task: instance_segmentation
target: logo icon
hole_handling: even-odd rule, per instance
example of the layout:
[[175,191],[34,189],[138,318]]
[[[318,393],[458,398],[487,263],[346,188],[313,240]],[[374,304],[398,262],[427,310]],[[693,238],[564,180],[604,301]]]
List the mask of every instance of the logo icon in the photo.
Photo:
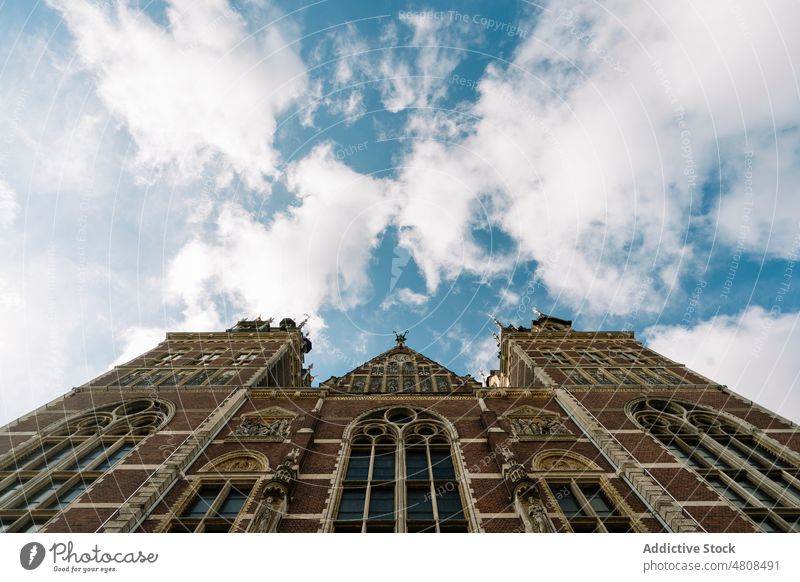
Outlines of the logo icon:
[[45,557],[45,549],[43,545],[37,542],[30,542],[23,546],[20,552],[20,562],[23,568],[27,570],[33,570],[40,566]]

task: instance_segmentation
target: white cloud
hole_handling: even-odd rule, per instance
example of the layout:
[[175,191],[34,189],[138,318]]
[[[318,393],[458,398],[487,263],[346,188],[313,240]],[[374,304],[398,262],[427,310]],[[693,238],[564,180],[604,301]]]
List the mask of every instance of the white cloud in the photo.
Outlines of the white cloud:
[[420,293],[414,292],[413,290],[406,288],[399,288],[389,295],[381,302],[381,310],[387,310],[397,305],[405,305],[413,307],[419,307],[428,302],[430,296]]
[[213,313],[213,297],[223,296],[243,311],[253,314],[293,315],[316,314],[324,304],[346,309],[364,300],[371,289],[367,271],[368,262],[382,232],[396,212],[396,203],[386,194],[386,183],[358,174],[336,159],[330,144],[316,147],[307,157],[288,166],[288,185],[301,201],[299,205],[278,214],[266,225],[259,223],[242,207],[232,202],[224,205],[216,222],[216,231],[211,241],[195,240],[186,245],[169,264],[166,282],[167,300],[183,304],[187,314]]
[[500,292],[500,298],[502,307],[513,306],[511,307],[518,305],[521,300],[521,295],[507,288],[503,288]]
[[[109,368],[123,364],[141,355],[154,347],[159,343],[165,339],[165,330],[158,328],[152,328],[135,326],[127,328],[121,333],[117,339],[122,343],[122,348],[117,358],[110,364]],[[205,329],[203,328],[195,328],[195,331]]]
[[458,149],[452,150],[437,141],[422,141],[415,144],[412,152],[404,162],[402,172],[393,186],[402,209],[396,220],[399,231],[399,245],[410,252],[425,278],[429,294],[436,291],[442,278],[453,280],[462,273],[473,273],[484,279],[513,268],[513,257],[506,256],[491,246],[487,249],[473,237],[476,230],[483,230],[491,234],[494,222],[491,210],[487,208],[488,198],[480,195],[481,185],[486,183],[472,163],[461,156]]
[[498,366],[498,347],[496,341],[493,337],[489,336],[473,343],[466,349],[467,363],[467,367],[471,375],[479,381],[483,381],[483,376],[488,376],[492,369],[496,369],[495,366]]
[[729,163],[731,188],[725,197],[717,215],[720,236],[723,241],[738,250],[786,258],[797,257],[800,251],[800,132],[797,128],[777,133],[752,132],[750,144],[745,149],[749,150],[739,154]]
[[760,307],[751,307],[734,316],[717,316],[690,328],[678,326],[656,326],[646,329],[644,333],[648,345],[657,351],[696,370],[710,379],[724,384],[743,396],[796,422],[800,422],[800,375],[797,364],[797,355],[800,351],[800,313],[768,312]]
[[76,71],[70,51],[60,51],[58,41],[43,31],[23,37],[13,44],[13,57],[3,74],[4,81],[0,86],[0,173],[8,184],[28,199],[46,199],[55,192],[93,197],[106,193],[119,184],[119,167],[126,147],[125,138],[95,95],[90,78],[82,71]]
[[[418,47],[413,50],[414,58],[407,58],[408,54],[405,49],[396,49],[383,52],[375,76],[382,79],[380,88],[383,104],[389,111],[394,113],[410,108],[424,108],[434,105],[447,94],[450,74],[462,59],[463,53],[455,48],[463,44],[463,40],[459,35],[464,29],[447,20],[423,17],[400,20],[404,28],[410,28],[412,34],[408,46]],[[405,44],[398,41],[398,35],[406,30],[398,31],[392,26],[388,26],[384,33],[382,41],[385,46],[401,46]]]
[[0,179],[0,228],[5,229],[10,228],[14,223],[19,210],[19,205],[16,199],[16,193],[4,182]]
[[[431,139],[416,143],[404,163],[408,177],[401,180],[414,227],[404,238],[433,289],[439,272],[453,278],[462,263],[472,270],[484,257],[475,253],[464,236],[479,215],[478,200],[486,209],[487,223],[498,225],[518,243],[522,260],[536,259],[539,273],[552,295],[569,305],[597,313],[656,312],[684,266],[698,259],[692,241],[684,236],[701,203],[703,178],[713,171],[717,150],[727,146],[729,157],[743,151],[742,135],[782,130],[784,158],[771,160],[761,152],[761,164],[781,182],[781,200],[792,198],[797,164],[789,151],[797,147],[796,135],[786,130],[797,123],[798,96],[795,84],[788,82],[800,53],[800,39],[784,27],[800,17],[796,2],[756,3],[708,2],[699,7],[684,1],[654,8],[631,0],[621,0],[602,5],[588,2],[542,13],[534,34],[520,46],[511,64],[493,63],[477,85],[478,101],[465,111],[477,119],[465,138],[446,144]],[[787,212],[785,217],[759,213],[759,229],[781,239],[783,252],[798,230]],[[722,208],[739,203],[734,195],[722,199]],[[762,205],[764,213],[774,208],[768,194]],[[443,222],[429,216],[436,211],[443,212]],[[424,210],[416,210],[415,200],[423,200]]]
[[0,367],[4,371],[0,384],[0,425],[32,410],[63,393],[68,389],[86,381],[89,371],[81,350],[86,347],[86,336],[81,334],[82,312],[77,307],[83,297],[76,283],[77,265],[68,260],[58,248],[51,247],[44,252],[29,251],[24,261],[18,260],[0,264],[0,319],[3,323],[0,333]]
[[446,97],[450,84],[450,75],[466,54],[458,48],[463,46],[468,27],[459,22],[423,17],[419,18],[403,18],[386,26],[377,42],[377,48],[369,43],[354,24],[349,23],[324,37],[312,52],[312,64],[328,64],[317,71],[319,77],[312,84],[312,101],[303,112],[302,123],[311,127],[315,115],[323,106],[332,115],[345,117],[345,123],[351,123],[366,110],[363,93],[373,88],[377,90],[380,101],[389,112],[398,113],[414,108],[433,108]]
[[51,0],[51,5],[60,11],[75,39],[77,52],[82,62],[96,80],[98,94],[110,111],[124,123],[137,145],[136,160],[143,168],[157,167],[179,182],[195,181],[205,167],[218,171],[221,184],[230,179],[232,171],[238,173],[252,189],[268,188],[266,179],[277,176],[279,157],[273,146],[276,117],[296,99],[305,86],[305,68],[280,29],[273,25],[255,35],[250,33],[243,18],[223,0],[170,0],[166,12],[168,25],[165,29],[127,2],[121,2],[111,11],[94,2]]
[[[712,2],[699,7],[682,2],[654,8],[628,0],[601,6],[586,1],[567,12],[544,11],[534,34],[522,44],[509,65],[496,60],[476,85],[476,103],[459,105],[459,116],[440,111],[410,114],[402,135],[412,137],[395,181],[358,174],[336,159],[326,144],[289,166],[285,181],[299,202],[262,224],[244,206],[230,203],[221,208],[211,237],[198,236],[177,253],[166,274],[166,300],[182,307],[185,321],[209,326],[226,319],[216,311],[219,298],[250,314],[316,314],[325,306],[349,309],[370,297],[367,269],[379,235],[390,225],[398,227],[400,246],[410,252],[425,277],[428,294],[466,271],[487,279],[512,268],[517,257],[497,252],[485,243],[499,228],[518,245],[519,260],[537,260],[539,276],[559,301],[597,313],[655,312],[696,250],[682,238],[701,205],[701,179],[713,168],[718,152],[735,160],[748,146],[756,150],[755,162],[778,177],[765,190],[782,193],[759,207],[747,248],[757,248],[770,236],[785,248],[791,234],[793,212],[770,214],[770,207],[794,208],[790,188],[778,187],[793,178],[795,135],[785,128],[797,121],[797,93],[786,79],[793,69],[800,41],[781,28],[796,19],[797,4],[778,2],[768,5]],[[85,3],[59,4],[77,40],[81,57],[98,80],[99,94],[114,113],[124,120],[137,143],[139,161],[168,167],[190,178],[205,164],[223,163],[257,188],[276,173],[277,155],[271,148],[276,115],[294,102],[305,79],[303,65],[293,53],[277,52],[275,74],[261,58],[285,41],[275,29],[269,38],[249,37],[241,19],[223,2],[206,1],[188,15],[180,11],[189,3],[173,2],[167,12],[167,30],[123,4],[113,15]],[[336,114],[359,114],[365,104],[359,83],[378,80],[379,96],[389,111],[438,106],[451,84],[460,53],[446,48],[456,33],[434,20],[392,25],[380,41],[385,48],[408,36],[419,49],[370,52],[351,26],[334,44],[340,56],[329,84],[311,82],[314,96]],[[723,240],[733,242],[742,186],[735,183],[731,193],[721,199],[720,224]],[[769,136],[780,131],[778,154],[768,157]],[[753,138],[750,146],[740,142],[745,131]],[[211,215],[206,204],[197,221]],[[313,121],[313,107],[303,121]]]
[[412,305],[423,305],[428,301],[429,297],[424,294],[415,292],[407,288],[402,288],[397,291],[397,296],[399,301],[405,304]]
[[467,372],[479,381],[493,369],[498,365],[498,346],[497,342],[487,329],[483,329],[477,334],[468,334],[460,324],[456,322],[442,337],[448,341],[447,345],[455,347],[459,350],[457,358],[463,358]]

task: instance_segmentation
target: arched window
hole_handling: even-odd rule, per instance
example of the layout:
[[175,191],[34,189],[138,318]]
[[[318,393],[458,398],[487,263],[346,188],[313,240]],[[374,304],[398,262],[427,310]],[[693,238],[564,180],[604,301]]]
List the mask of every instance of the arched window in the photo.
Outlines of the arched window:
[[144,398],[101,406],[89,412],[78,415],[47,429],[43,434],[20,446],[0,458],[0,531],[37,531],[78,497],[99,477],[128,454],[141,439],[159,429],[171,416],[172,406],[160,400]]
[[157,532],[183,533],[201,532],[208,533],[224,533],[238,531],[243,531],[243,520],[253,518],[251,501],[269,467],[269,461],[262,453],[247,450],[229,453],[221,456],[206,464],[196,477],[192,477],[187,489],[176,503],[175,510],[165,517],[156,529]]
[[593,532],[621,533],[647,530],[640,520],[636,519],[632,509],[619,494],[600,467],[581,455],[566,450],[550,449],[535,455],[532,465],[532,470],[539,478],[538,483],[547,487],[543,493],[546,500],[546,514],[549,519],[558,518],[562,525],[559,531],[580,533]]
[[678,400],[658,398],[647,398],[630,403],[628,410],[631,417],[663,443],[677,458],[700,475],[720,496],[746,515],[764,532],[800,531],[800,483],[797,463],[794,455],[778,444],[755,434],[754,430],[744,422],[710,408]]
[[476,526],[470,504],[465,502],[462,471],[457,450],[453,447],[454,431],[433,413],[406,407],[394,407],[373,412],[355,421],[348,429],[343,459],[336,478],[334,502],[330,507],[327,531],[340,532],[465,532]]

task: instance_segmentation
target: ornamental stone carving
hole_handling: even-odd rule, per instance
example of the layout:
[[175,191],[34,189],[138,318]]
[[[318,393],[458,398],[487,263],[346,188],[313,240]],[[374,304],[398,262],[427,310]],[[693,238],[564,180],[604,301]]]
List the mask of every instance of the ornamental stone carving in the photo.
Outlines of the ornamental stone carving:
[[281,419],[267,419],[250,417],[246,417],[242,421],[239,427],[234,431],[233,436],[240,437],[258,438],[260,440],[267,440],[282,441],[289,437],[289,428],[291,421],[285,418]]
[[597,471],[601,470],[599,466],[580,454],[565,450],[549,450],[538,453],[534,458],[532,464],[532,471]]
[[248,529],[248,533],[275,533],[282,517],[286,511],[288,503],[287,496],[284,494],[267,496],[260,505]]
[[290,427],[295,415],[288,411],[278,407],[272,407],[267,409],[245,414],[240,417],[240,425],[231,433],[229,438],[236,440],[270,441],[279,442],[288,438],[290,434]]
[[200,472],[229,473],[259,472],[260,473],[267,472],[269,468],[269,460],[264,454],[256,451],[248,450],[232,452],[222,455],[209,462],[200,469]]
[[547,513],[541,500],[530,495],[527,499],[527,509],[526,513],[527,519],[525,520],[526,532],[533,533],[553,533],[555,529]]
[[270,533],[276,531],[280,522],[288,507],[289,496],[298,473],[298,463],[300,456],[300,450],[295,447],[289,452],[284,460],[276,468],[273,478],[268,481],[264,488],[264,499],[257,510],[247,532],[258,533]]
[[574,436],[561,419],[559,414],[527,406],[523,406],[504,415],[511,426],[514,437],[522,439],[544,439],[554,437],[570,437]]
[[509,484],[512,489],[516,488],[527,480],[527,473],[522,465],[517,461],[513,452],[507,448],[501,449],[501,454],[505,461],[503,468],[503,477]]
[[247,458],[240,458],[236,459],[231,459],[223,462],[216,466],[215,469],[220,472],[255,472],[261,470],[260,463],[259,463],[253,459]]

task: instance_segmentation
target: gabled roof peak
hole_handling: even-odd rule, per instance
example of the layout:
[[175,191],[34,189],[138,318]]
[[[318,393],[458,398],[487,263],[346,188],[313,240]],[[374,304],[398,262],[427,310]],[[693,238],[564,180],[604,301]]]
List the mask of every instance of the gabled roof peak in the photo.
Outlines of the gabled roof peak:
[[340,392],[359,393],[443,393],[471,391],[481,386],[470,375],[460,376],[442,365],[406,345],[404,340],[405,334],[396,334],[396,345],[372,358],[341,377],[332,377],[320,385]]

